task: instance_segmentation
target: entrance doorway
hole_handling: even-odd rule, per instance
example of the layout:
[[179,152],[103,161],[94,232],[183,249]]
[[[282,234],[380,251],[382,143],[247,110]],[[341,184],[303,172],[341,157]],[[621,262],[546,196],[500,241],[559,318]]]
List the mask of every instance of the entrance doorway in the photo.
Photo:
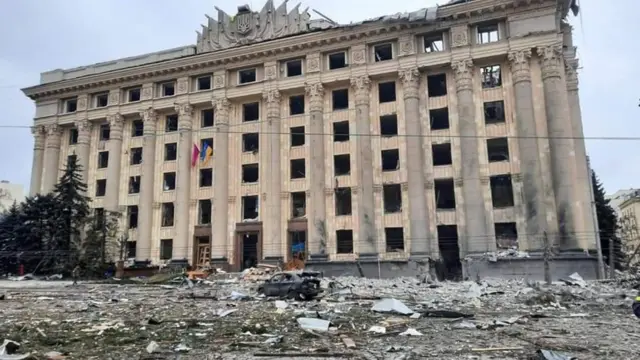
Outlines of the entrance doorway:
[[258,246],[259,244],[259,232],[246,232],[242,234],[239,234],[241,244],[240,248],[241,260],[240,258],[241,271],[256,266],[260,257]]
[[209,266],[210,262],[211,253],[210,240],[210,236],[195,236],[195,252],[194,263],[196,268]]
[[460,253],[458,241],[457,225],[441,225],[437,227],[438,243],[440,254],[440,259],[437,263],[437,275],[440,280],[451,280],[458,281],[462,280],[462,265],[460,259]]

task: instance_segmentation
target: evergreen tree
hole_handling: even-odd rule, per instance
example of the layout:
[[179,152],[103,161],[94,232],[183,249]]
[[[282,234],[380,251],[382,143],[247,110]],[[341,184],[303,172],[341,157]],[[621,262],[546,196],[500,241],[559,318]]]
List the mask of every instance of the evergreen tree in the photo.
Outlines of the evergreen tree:
[[602,251],[606,263],[609,264],[609,247],[613,245],[614,251],[615,268],[621,269],[624,262],[624,255],[621,244],[621,240],[618,234],[618,221],[617,216],[614,210],[609,204],[609,200],[605,198],[605,190],[594,170],[591,175],[594,192],[594,197]]
[[13,273],[17,273],[16,248],[16,243],[17,245],[15,230],[20,220],[20,206],[15,202],[12,206],[0,215],[0,274]]

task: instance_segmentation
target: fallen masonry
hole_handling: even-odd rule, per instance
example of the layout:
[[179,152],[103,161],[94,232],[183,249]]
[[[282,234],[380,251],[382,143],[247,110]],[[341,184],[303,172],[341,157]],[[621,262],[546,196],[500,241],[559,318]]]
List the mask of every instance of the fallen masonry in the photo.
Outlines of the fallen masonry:
[[0,347],[0,359],[257,359],[261,358],[406,359],[634,359],[640,350],[638,319],[631,313],[631,304],[638,291],[630,288],[634,283],[592,282],[582,280],[578,274],[549,286],[521,281],[487,279],[480,282],[432,283],[412,278],[385,280],[345,277],[321,278],[323,293],[314,300],[305,301],[259,295],[255,290],[264,280],[225,274],[213,274],[206,279],[133,283],[120,280],[98,283],[85,282],[73,287],[69,281],[0,281],[0,340],[6,343]]

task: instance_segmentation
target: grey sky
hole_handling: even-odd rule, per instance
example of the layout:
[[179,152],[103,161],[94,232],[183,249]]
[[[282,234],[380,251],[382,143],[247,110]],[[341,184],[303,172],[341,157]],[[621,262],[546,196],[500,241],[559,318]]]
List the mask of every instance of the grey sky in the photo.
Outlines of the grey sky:
[[[254,8],[261,7],[265,1],[233,0],[110,0],[97,3],[92,0],[0,0],[0,107],[5,113],[0,118],[0,125],[31,125],[34,113],[33,103],[20,92],[20,88],[37,84],[40,72],[61,68],[69,68],[196,43],[196,32],[205,21],[205,13],[216,17],[214,5],[234,14],[237,6],[247,2]],[[637,18],[640,8],[638,0],[616,0],[616,6],[606,6],[604,1],[582,0],[582,18],[571,19],[583,69],[580,73],[580,90],[585,137],[640,137],[638,100],[640,93],[635,83],[640,79],[640,69],[637,64],[640,47],[640,22]],[[608,192],[640,185],[640,141],[589,140],[587,147],[593,166],[604,183]],[[399,1],[377,0],[304,0],[301,5],[317,9],[341,24],[376,16],[414,10],[436,4],[434,0],[407,0]],[[33,141],[29,128],[0,128],[0,178],[24,185],[26,191],[30,181]],[[288,4],[292,6],[297,3],[293,0]]]

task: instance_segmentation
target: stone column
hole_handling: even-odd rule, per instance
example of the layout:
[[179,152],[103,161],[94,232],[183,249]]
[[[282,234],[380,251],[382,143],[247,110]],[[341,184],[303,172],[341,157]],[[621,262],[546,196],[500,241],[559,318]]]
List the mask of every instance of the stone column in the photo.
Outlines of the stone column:
[[179,134],[177,161],[176,197],[175,208],[175,224],[176,234],[173,247],[173,257],[172,262],[179,262],[183,263],[188,261],[188,249],[190,240],[189,235],[190,200],[191,167],[193,146],[192,131],[192,122],[193,108],[189,103],[175,105],[175,109],[179,116],[178,130]]
[[571,119],[567,119],[563,107],[563,92],[566,88],[562,81],[561,75],[562,67],[562,49],[560,45],[551,46],[538,48],[537,51],[541,65],[547,123],[549,139],[552,174],[559,226],[559,244],[562,249],[567,250],[578,248],[573,212],[575,211],[574,180],[575,160],[572,136],[572,128]]
[[140,112],[140,115],[143,120],[143,146],[141,179],[138,208],[139,215],[138,234],[136,245],[136,262],[146,262],[151,261],[153,218],[155,161],[156,147],[156,137],[157,115],[154,109],[150,108]]
[[475,107],[473,93],[473,64],[471,59],[455,61],[451,64],[454,72],[457,96],[457,105],[459,126],[461,155],[461,177],[464,206],[465,230],[465,239],[466,245],[460,248],[467,248],[469,253],[486,251],[492,246],[487,246],[487,241],[492,241],[487,227],[486,212],[480,175],[479,156],[477,126],[475,116]]
[[358,187],[357,191],[358,195],[359,234],[357,250],[360,258],[377,258],[377,240],[375,222],[375,205],[373,189],[373,158],[371,142],[370,129],[371,118],[370,113],[370,98],[371,82],[369,76],[363,75],[351,79],[351,86],[355,92],[356,122],[356,132],[358,135],[356,138],[357,149],[356,154],[357,161],[356,176]]
[[309,144],[309,188],[310,200],[307,207],[308,219],[308,251],[311,260],[317,260],[322,261],[327,260],[328,255],[326,247],[327,236],[326,229],[326,203],[324,190],[325,188],[325,146],[323,114],[324,106],[324,89],[322,83],[305,83],[305,89],[309,104],[310,119],[308,132]]
[[212,264],[226,265],[228,262],[227,253],[229,233],[228,228],[228,210],[229,188],[229,116],[230,104],[227,98],[217,98],[212,101],[215,109],[215,118],[214,151],[213,155],[214,159],[214,190],[212,218],[212,231],[211,260]]
[[32,165],[31,181],[30,184],[29,195],[33,196],[41,192],[42,178],[45,151],[44,153],[46,136],[45,127],[41,125],[31,127],[31,131],[34,137],[34,151]]
[[78,139],[76,147],[76,153],[78,160],[78,164],[81,166],[82,180],[86,185],[88,182],[89,160],[90,153],[90,149],[91,131],[92,125],[88,119],[81,119],[83,120],[76,121],[75,125],[77,129],[78,133]]
[[265,260],[272,262],[277,262],[283,259],[282,249],[282,245],[286,238],[282,233],[281,204],[280,194],[282,189],[281,170],[281,131],[280,104],[281,96],[279,90],[268,90],[263,93],[263,101],[265,102],[267,111],[267,131],[269,134],[268,151],[267,156],[268,162],[266,165],[273,171],[268,171],[269,175],[267,181],[267,195],[263,207],[266,216],[261,218],[266,220],[265,229],[266,235],[266,239],[263,256]]
[[62,129],[56,124],[51,124],[46,126],[46,131],[47,133],[44,157],[44,181],[42,189],[42,193],[45,194],[49,193],[54,190],[55,185],[58,181],[59,163]]
[[107,171],[107,178],[105,202],[104,202],[106,211],[119,212],[119,197],[122,150],[122,141],[124,121],[122,116],[118,113],[113,115],[109,115],[107,118],[110,128],[110,134],[107,146],[109,151],[109,155]]
[[543,248],[542,237],[543,232],[547,230],[547,223],[545,201],[545,195],[542,180],[541,160],[540,160],[533,101],[531,77],[529,61],[532,54],[530,49],[513,51],[507,55],[511,65],[514,87],[516,117],[515,121],[517,128],[519,156],[521,163],[521,169],[526,235],[530,250],[539,250]]
[[[429,225],[425,192],[423,136],[410,136],[406,138],[407,160],[407,179],[411,242],[411,256],[417,258],[425,257],[429,255],[430,246]],[[422,135],[422,129],[419,111],[419,91],[420,73],[417,68],[400,70],[399,76],[402,82],[405,114],[406,134]]]

